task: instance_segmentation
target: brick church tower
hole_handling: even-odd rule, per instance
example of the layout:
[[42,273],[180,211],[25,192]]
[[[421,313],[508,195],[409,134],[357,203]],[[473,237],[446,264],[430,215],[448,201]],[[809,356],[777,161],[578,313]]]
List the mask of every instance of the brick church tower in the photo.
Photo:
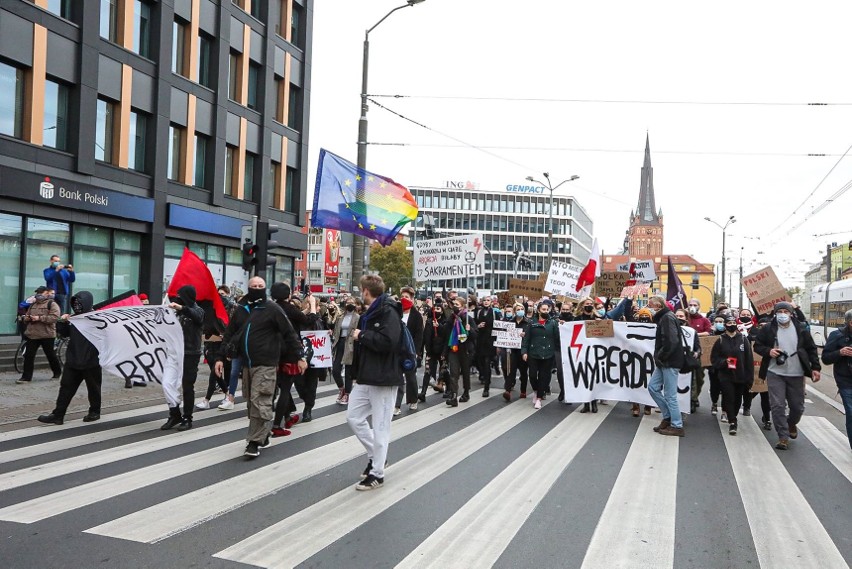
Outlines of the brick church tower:
[[656,209],[653,180],[653,169],[651,164],[649,138],[646,132],[646,143],[643,166],[641,172],[639,199],[636,211],[630,214],[629,228],[625,237],[624,252],[632,258],[650,258],[663,256],[663,220],[662,211]]

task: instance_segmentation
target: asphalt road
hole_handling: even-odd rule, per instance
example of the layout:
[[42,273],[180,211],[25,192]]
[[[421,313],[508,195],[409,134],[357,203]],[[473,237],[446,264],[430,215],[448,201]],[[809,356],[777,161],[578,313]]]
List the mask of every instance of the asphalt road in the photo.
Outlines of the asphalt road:
[[[322,384],[313,422],[296,425],[291,436],[277,439],[254,462],[242,458],[246,421],[243,409],[198,412],[193,430],[183,433],[158,431],[166,410],[157,388],[118,390],[112,400],[125,402],[105,411],[101,422],[86,424],[74,419],[60,427],[35,425],[28,420],[7,423],[0,437],[0,529],[3,565],[12,569],[49,567],[160,568],[185,567],[550,567],[841,568],[852,562],[852,457],[841,413],[811,392],[799,437],[787,452],[775,451],[776,434],[762,430],[753,418],[742,418],[736,438],[710,412],[706,392],[699,412],[686,419],[686,438],[662,437],[651,432],[660,415],[633,419],[627,403],[602,405],[598,414],[585,414],[550,397],[541,411],[534,411],[530,398],[506,404],[495,389],[487,400],[476,390],[470,402],[450,410],[436,392],[415,413],[405,409],[394,421],[385,487],[368,493],[352,490],[366,461],[362,447],[352,437],[333,385]],[[19,386],[52,402],[57,384],[43,379],[44,385]],[[4,406],[6,418],[19,414]]]

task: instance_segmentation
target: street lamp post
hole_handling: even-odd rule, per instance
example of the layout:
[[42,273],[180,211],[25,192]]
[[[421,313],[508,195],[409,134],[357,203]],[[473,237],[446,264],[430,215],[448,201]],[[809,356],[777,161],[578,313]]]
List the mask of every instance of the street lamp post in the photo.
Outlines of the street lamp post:
[[[368,92],[369,35],[369,34],[392,14],[397,11],[421,3],[426,0],[407,0],[406,4],[396,7],[389,12],[375,24],[365,31],[365,38],[363,44],[362,82],[361,93],[361,112],[359,120],[357,158],[357,168],[362,171],[366,170],[368,122],[367,118],[368,106],[367,102]],[[353,235],[352,281],[357,282],[364,273],[365,247],[366,239],[360,235]],[[363,176],[356,184],[356,195],[359,200],[363,199],[365,180]]]
[[725,284],[726,272],[726,258],[725,260],[726,252],[726,230],[728,226],[736,222],[735,216],[731,215],[727,220],[724,225],[719,224],[708,217],[704,217],[705,220],[714,224],[722,230],[722,247],[721,288],[720,297],[724,302],[726,299],[726,288]]
[[551,180],[548,172],[544,172],[543,175],[547,181],[547,184],[535,179],[531,176],[527,176],[526,180],[537,183],[548,188],[550,192],[549,221],[548,232],[548,245],[547,268],[549,272],[552,261],[553,251],[553,219],[554,197],[554,191],[564,184],[575,180],[579,179],[579,175],[574,175],[564,180],[555,186],[552,186]]

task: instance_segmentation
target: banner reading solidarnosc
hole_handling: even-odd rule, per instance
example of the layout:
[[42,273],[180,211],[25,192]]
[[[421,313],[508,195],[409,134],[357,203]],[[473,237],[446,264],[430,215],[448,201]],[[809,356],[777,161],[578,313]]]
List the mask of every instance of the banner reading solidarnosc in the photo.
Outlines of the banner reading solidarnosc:
[[[647,388],[655,367],[654,352],[656,324],[613,322],[613,337],[586,338],[584,322],[567,322],[560,325],[560,337],[562,349],[562,362],[565,380],[565,402],[589,402],[595,399],[626,401],[655,406]],[[678,374],[678,402],[682,413],[689,413],[691,374]],[[688,345],[692,345],[694,332],[691,328],[682,327]]]
[[418,241],[414,244],[414,276],[416,281],[442,280],[484,276],[485,270],[485,249],[481,233],[446,238]]
[[98,349],[100,366],[106,371],[119,376],[123,379],[138,382],[156,382],[162,384],[165,397],[170,407],[178,406],[181,401],[181,389],[184,343],[183,332],[176,312],[167,306],[146,306],[142,307],[125,307],[100,310],[70,317],[70,322]]

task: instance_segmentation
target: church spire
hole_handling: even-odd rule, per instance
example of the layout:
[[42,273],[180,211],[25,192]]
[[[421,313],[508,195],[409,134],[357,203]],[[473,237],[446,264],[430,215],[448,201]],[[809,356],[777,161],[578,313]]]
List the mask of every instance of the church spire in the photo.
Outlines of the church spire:
[[646,131],[646,142],[643,166],[641,170],[639,200],[636,213],[640,225],[659,225],[660,221],[655,202],[654,188],[653,183],[653,169],[651,165],[649,135]]

